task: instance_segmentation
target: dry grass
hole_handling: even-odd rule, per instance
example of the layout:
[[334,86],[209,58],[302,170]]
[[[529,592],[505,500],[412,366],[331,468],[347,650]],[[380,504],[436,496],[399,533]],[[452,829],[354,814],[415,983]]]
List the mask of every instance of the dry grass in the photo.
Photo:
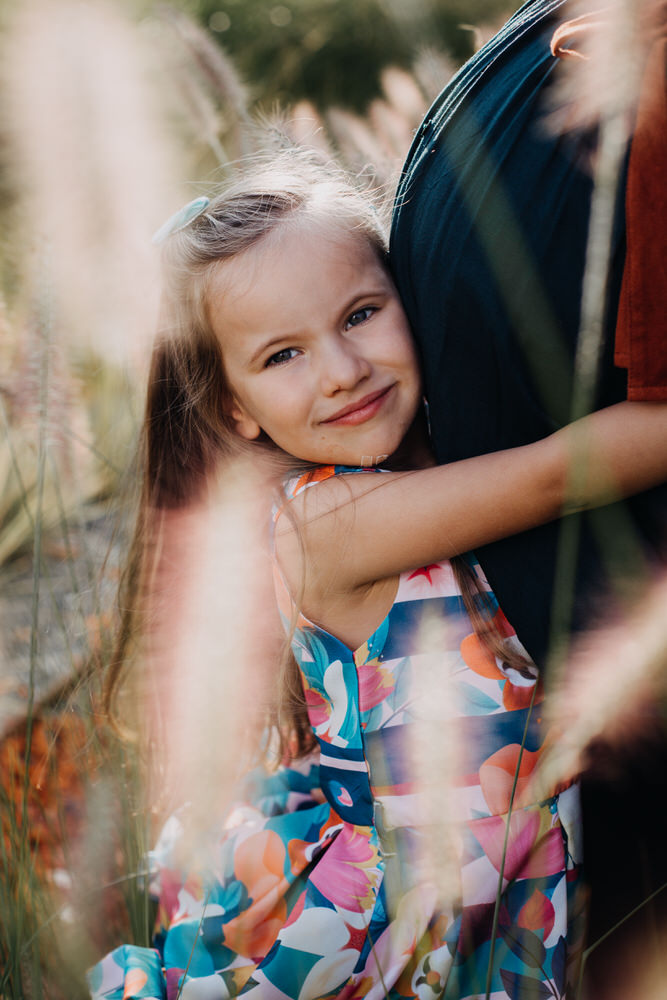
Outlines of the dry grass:
[[[7,585],[17,592],[17,601],[0,608],[5,637],[0,650],[2,711],[2,852],[0,856],[0,996],[73,998],[86,996],[83,970],[119,940],[150,944],[151,918],[144,882],[138,875],[154,832],[151,810],[145,805],[135,748],[118,740],[100,710],[100,679],[107,662],[115,617],[113,595],[123,522],[115,497],[127,492],[138,426],[138,388],[143,378],[157,302],[157,259],[149,237],[165,217],[193,194],[177,177],[202,178],[233,168],[234,161],[257,147],[261,132],[248,127],[248,99],[231,62],[200,27],[181,13],[166,9],[135,24],[117,4],[31,0],[8,11],[2,39],[8,205],[5,214],[8,236],[0,268],[17,277],[0,313],[0,421],[0,568]],[[409,75],[387,72],[387,99],[376,103],[368,120],[351,120],[333,110],[324,122],[303,108],[284,114],[268,128],[315,145],[384,181],[397,171],[427,101]],[[195,745],[206,755],[214,745],[213,728],[198,726],[200,741],[190,746],[182,717],[181,764],[192,760]],[[220,746],[212,759],[225,760]],[[39,76],[25,70],[39,64]],[[212,638],[202,631],[198,645]]]
[[[0,748],[1,795],[0,914],[0,996],[74,999],[86,996],[83,969],[119,940],[150,944],[151,916],[141,861],[154,833],[154,815],[144,797],[137,752],[114,735],[100,711],[99,678],[108,662],[115,607],[107,589],[99,587],[99,554],[85,551],[94,502],[112,499],[125,489],[137,431],[137,388],[143,376],[157,302],[156,262],[149,235],[194,192],[178,178],[217,178],[261,140],[250,127],[247,97],[231,62],[189,18],[172,11],[134,23],[119,5],[27,0],[6,17],[2,82],[12,204],[5,214],[10,234],[0,265],[7,275],[21,274],[0,315],[0,403],[0,567],[15,567],[23,556],[32,566],[21,654],[0,647],[0,695],[19,676],[26,716],[5,732]],[[321,116],[306,102],[282,114],[272,126],[298,143],[312,146],[387,186],[395,177],[423,112],[451,70],[440,53],[423,53],[413,75],[387,70],[383,95],[362,119],[334,107]],[[646,616],[599,640],[599,650],[587,650],[585,693],[574,702],[566,688],[554,711],[557,724],[567,726],[570,740],[550,765],[560,778],[575,768],[592,736],[608,731],[618,703],[659,678],[667,644],[660,609],[665,587],[661,584]],[[599,240],[591,250],[586,322],[594,338],[606,264],[609,212],[618,161],[618,137],[611,131],[598,187]],[[206,713],[200,700],[191,704],[190,730],[179,734],[185,764],[194,768],[215,747],[218,770],[224,755],[218,716],[199,729],[200,746],[188,741]],[[209,593],[218,630],[213,637],[196,617],[196,647],[204,670],[213,640],[218,645],[234,605],[213,589]],[[620,650],[625,642],[635,652],[631,678],[620,666],[602,704],[594,669],[609,670],[608,644]],[[58,636],[58,670],[44,682],[48,646]],[[436,740],[440,711],[423,734]],[[200,676],[200,692],[210,691],[211,676]],[[570,555],[561,571],[567,596]],[[438,756],[451,761],[450,750],[442,745]],[[24,67],[40,65],[38,78]],[[655,983],[647,972],[647,997]],[[113,529],[102,532],[111,545]]]

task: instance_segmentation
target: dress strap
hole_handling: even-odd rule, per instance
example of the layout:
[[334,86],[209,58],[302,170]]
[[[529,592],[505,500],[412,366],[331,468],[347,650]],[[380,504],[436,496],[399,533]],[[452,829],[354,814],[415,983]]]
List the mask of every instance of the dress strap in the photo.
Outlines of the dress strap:
[[327,480],[336,474],[336,466],[332,465],[328,465],[310,469],[285,481],[283,488],[283,492],[286,500],[290,501],[310,487]]
[[383,470],[374,466],[366,467],[360,467],[340,465],[326,465],[312,468],[306,471],[285,480],[282,489],[282,502],[274,505],[273,518],[275,522],[281,514],[285,504],[290,502],[307,489],[338,475],[375,472],[382,472]]

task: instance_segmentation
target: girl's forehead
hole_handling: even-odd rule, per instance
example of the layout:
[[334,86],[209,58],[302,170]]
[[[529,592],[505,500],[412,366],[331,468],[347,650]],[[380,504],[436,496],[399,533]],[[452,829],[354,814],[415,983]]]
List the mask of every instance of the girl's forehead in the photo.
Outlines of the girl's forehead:
[[284,249],[285,244],[292,242],[292,237],[304,245],[316,249],[317,247],[339,249],[344,252],[349,252],[367,247],[377,249],[370,233],[365,231],[357,219],[336,215],[332,212],[314,211],[294,212],[282,221],[256,245],[260,253],[263,247],[269,251],[273,248]]
[[228,259],[223,259],[214,264],[209,289],[211,294],[243,295],[251,291],[266,270],[290,259],[306,257],[316,271],[320,262],[323,267],[337,264],[348,269],[352,263],[372,260],[386,270],[380,243],[351,220],[335,219],[330,216],[293,213],[245,250]]

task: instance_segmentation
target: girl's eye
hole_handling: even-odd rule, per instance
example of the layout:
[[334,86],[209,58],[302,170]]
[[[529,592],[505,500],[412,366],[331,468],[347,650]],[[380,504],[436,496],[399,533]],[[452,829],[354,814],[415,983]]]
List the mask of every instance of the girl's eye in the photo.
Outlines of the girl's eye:
[[267,367],[282,364],[290,360],[298,354],[297,350],[293,348],[286,348],[277,352],[266,360],[265,367]]
[[369,306],[354,311],[348,318],[346,322],[346,328],[354,327],[366,321],[376,312],[376,308]]

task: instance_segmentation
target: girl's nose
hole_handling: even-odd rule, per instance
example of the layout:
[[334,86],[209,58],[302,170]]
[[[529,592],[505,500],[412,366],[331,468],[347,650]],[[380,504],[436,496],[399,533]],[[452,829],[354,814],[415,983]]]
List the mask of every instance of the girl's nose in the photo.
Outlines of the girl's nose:
[[353,389],[371,373],[371,365],[365,357],[359,353],[355,346],[341,338],[321,357],[321,383],[323,391],[326,395],[333,395],[339,391]]

